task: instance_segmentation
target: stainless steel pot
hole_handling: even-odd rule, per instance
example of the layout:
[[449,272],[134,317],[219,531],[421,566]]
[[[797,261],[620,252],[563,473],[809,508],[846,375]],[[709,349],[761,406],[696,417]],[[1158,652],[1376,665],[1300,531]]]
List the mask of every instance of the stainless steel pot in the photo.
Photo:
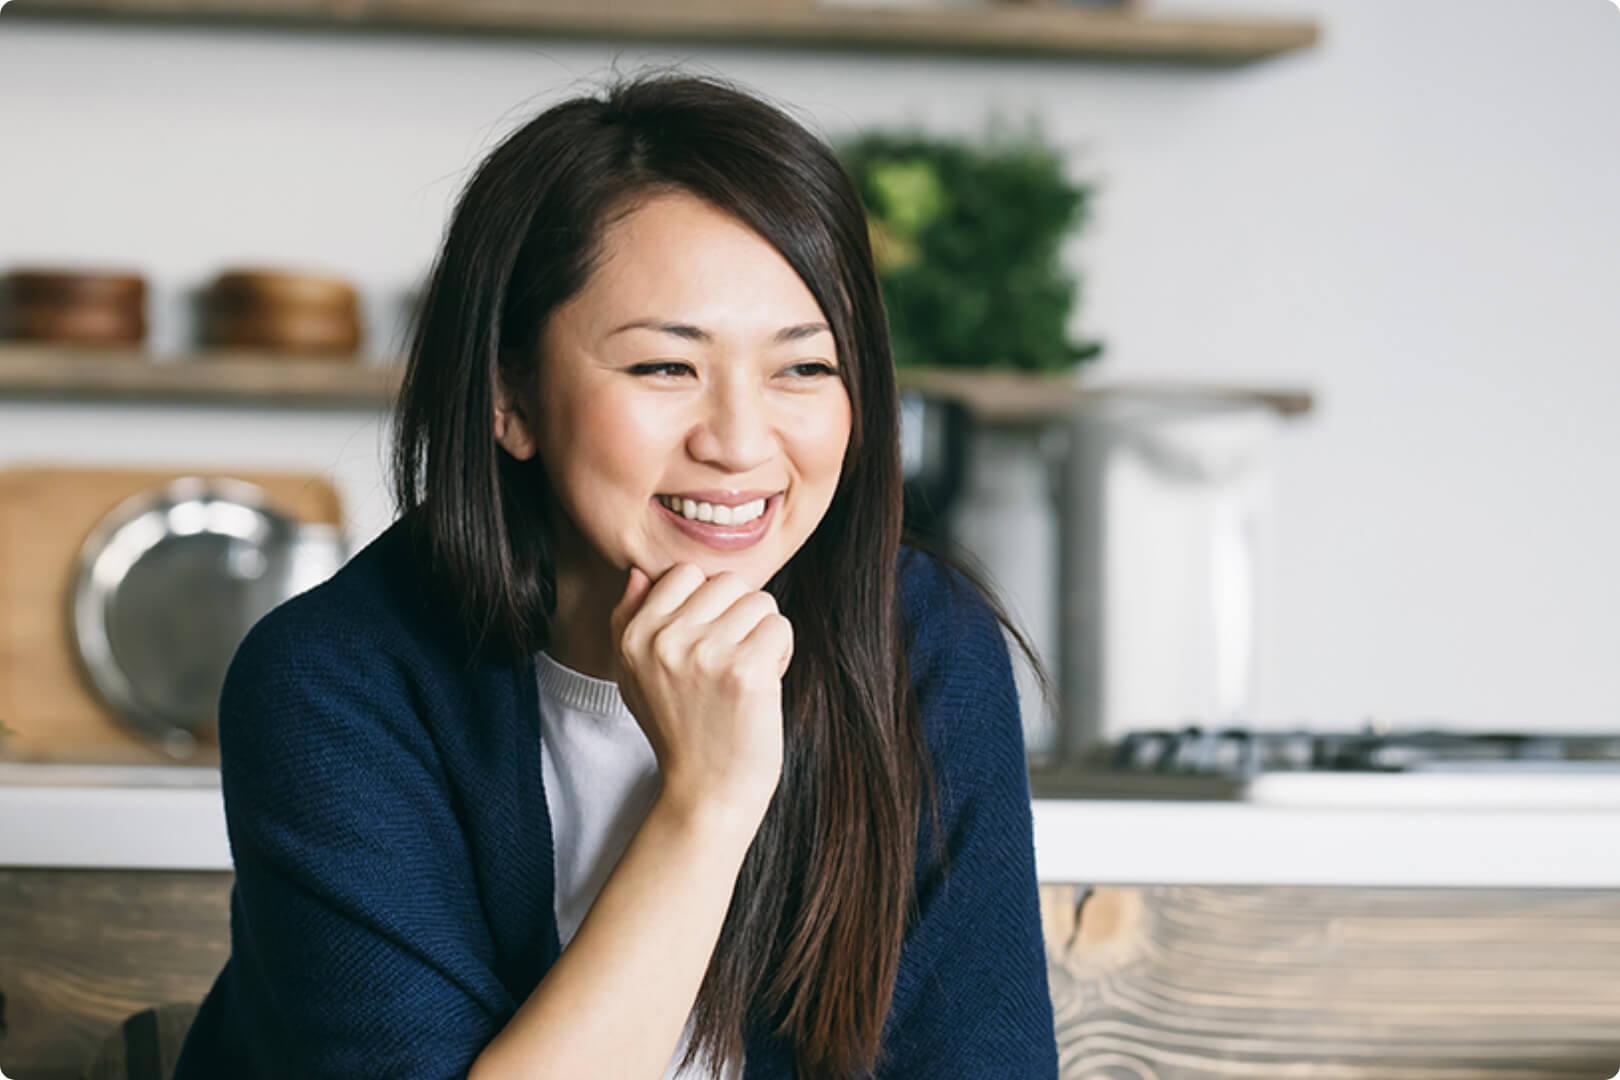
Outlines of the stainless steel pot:
[[68,617],[80,659],[91,686],[122,722],[178,760],[193,756],[199,739],[216,729],[218,699],[227,667],[248,630],[276,605],[328,578],[347,558],[346,542],[337,526],[297,522],[273,507],[258,486],[229,478],[192,476],[124,500],[99,522],[81,548]]

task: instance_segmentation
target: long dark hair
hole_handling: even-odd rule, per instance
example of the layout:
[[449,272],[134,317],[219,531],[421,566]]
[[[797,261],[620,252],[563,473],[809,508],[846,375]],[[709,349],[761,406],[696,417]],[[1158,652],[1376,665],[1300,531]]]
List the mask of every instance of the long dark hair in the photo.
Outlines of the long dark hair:
[[776,248],[804,281],[831,325],[854,419],[841,479],[823,521],[767,586],[795,628],[795,656],[784,683],[785,750],[781,782],[746,857],[695,1007],[694,1036],[687,1060],[741,1059],[744,1031],[756,1024],[792,1040],[800,1076],[844,1077],[875,1067],[912,905],[920,814],[938,816],[929,757],[908,673],[897,577],[903,524],[898,399],[885,319],[860,197],[832,149],[781,110],[723,81],[675,73],[619,79],[596,97],[576,97],[549,108],[505,139],[480,165],[458,202],[418,318],[397,408],[393,479],[399,509],[414,520],[411,535],[461,617],[474,645],[524,663],[546,645],[555,598],[554,540],[547,518],[550,487],[538,456],[519,462],[497,446],[492,423],[500,386],[534,393],[541,331],[551,313],[584,285],[598,260],[605,223],[662,190],[689,192],[743,222]]

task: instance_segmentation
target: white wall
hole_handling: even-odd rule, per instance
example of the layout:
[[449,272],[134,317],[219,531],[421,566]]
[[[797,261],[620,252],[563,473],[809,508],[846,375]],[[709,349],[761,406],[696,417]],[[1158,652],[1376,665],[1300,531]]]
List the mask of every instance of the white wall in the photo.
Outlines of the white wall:
[[[609,67],[678,60],[740,79],[796,107],[826,135],[914,119],[939,132],[976,133],[991,113],[1037,111],[1080,175],[1102,184],[1092,229],[1072,250],[1087,279],[1079,331],[1108,341],[1104,374],[1299,383],[1320,393],[1320,412],[1285,438],[1277,476],[1279,560],[1260,707],[1266,721],[1342,728],[1372,715],[1501,728],[1620,727],[1620,483],[1620,320],[1620,208],[1620,10],[1602,0],[1242,0],[1242,11],[1319,15],[1326,35],[1317,50],[1248,68],[1206,71],[1042,61],[610,47],[553,42],[0,22],[0,264],[73,260],[135,266],[155,285],[152,344],[169,350],[185,341],[184,296],[226,263],[275,261],[345,273],[366,289],[379,354],[398,344],[400,296],[427,269],[453,198],[477,159],[522,118]],[[372,537],[391,518],[377,456],[385,435],[365,414],[0,403],[0,459],[327,469],[346,493],[357,539]],[[1155,9],[1228,13],[1238,0],[1159,1]]]

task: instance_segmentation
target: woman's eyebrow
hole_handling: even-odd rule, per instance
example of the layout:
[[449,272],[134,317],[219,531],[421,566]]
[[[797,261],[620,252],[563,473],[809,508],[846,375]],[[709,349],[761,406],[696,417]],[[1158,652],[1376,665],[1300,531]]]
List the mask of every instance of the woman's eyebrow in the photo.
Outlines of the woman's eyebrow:
[[[609,337],[629,329],[646,329],[669,334],[688,340],[711,345],[715,336],[705,329],[688,324],[654,319],[641,319],[624,324],[609,333]],[[772,337],[772,344],[781,344],[800,340],[814,336],[819,333],[831,333],[827,323],[818,321],[789,326],[777,331]]]

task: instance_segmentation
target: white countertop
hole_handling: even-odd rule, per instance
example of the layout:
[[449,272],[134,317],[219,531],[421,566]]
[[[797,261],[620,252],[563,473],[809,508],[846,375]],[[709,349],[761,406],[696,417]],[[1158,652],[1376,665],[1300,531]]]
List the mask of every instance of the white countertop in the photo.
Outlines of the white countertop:
[[[1460,887],[1620,888],[1620,777],[1564,778],[1555,784],[1441,778],[1438,783],[1412,784],[1391,776],[1333,777],[1329,784],[1285,784],[1256,788],[1247,802],[1040,798],[1033,802],[1037,872],[1042,882],[1100,884],[1199,884]],[[0,763],[0,867],[211,870],[232,869],[217,771],[187,767],[42,766]]]

